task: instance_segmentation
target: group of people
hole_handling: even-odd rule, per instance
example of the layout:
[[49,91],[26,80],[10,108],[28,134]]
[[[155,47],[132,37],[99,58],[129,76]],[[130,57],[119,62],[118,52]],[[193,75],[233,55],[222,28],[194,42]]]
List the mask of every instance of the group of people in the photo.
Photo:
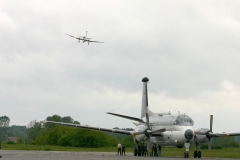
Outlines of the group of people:
[[134,153],[135,157],[136,155],[141,156],[146,156],[147,154],[147,147],[144,143],[138,144],[140,143],[136,144],[135,145],[134,150],[135,148]]
[[139,144],[135,144],[134,149],[134,156],[156,156],[156,157],[161,155],[160,151],[158,154],[158,149],[159,151],[161,150],[161,146],[159,146],[153,145],[152,150],[148,151],[147,149],[147,145],[143,143],[137,143]]
[[118,150],[118,151],[117,155],[123,155],[123,153],[125,157],[125,152],[126,146],[123,144],[122,144],[119,142],[117,146]]

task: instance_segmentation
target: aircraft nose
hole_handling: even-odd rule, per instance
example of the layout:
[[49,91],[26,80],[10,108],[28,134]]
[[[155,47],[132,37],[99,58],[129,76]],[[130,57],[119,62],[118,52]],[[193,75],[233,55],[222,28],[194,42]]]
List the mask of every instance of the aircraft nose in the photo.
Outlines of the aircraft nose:
[[185,132],[185,134],[184,134],[186,139],[189,141],[193,138],[193,131],[191,129],[187,129]]

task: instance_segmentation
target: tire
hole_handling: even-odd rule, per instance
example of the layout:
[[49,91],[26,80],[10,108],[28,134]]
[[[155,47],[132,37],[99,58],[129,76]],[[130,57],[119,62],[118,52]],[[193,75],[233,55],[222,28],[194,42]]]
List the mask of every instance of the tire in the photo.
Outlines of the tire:
[[194,151],[194,158],[197,158],[198,156],[198,152],[196,151]]
[[184,158],[186,158],[186,152],[184,152]]
[[134,156],[137,156],[137,151],[138,150],[134,149]]
[[141,150],[138,150],[138,156],[141,156]]
[[186,158],[189,158],[189,153],[187,153],[186,156]]
[[201,151],[198,151],[198,155],[197,153],[199,159],[200,157],[201,159]]

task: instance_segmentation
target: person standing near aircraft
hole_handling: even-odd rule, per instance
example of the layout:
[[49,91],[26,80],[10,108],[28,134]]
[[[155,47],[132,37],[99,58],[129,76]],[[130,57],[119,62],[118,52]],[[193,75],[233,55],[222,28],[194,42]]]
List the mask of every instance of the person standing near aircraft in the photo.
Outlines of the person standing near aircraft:
[[138,147],[137,143],[135,143],[134,148],[134,156],[137,156],[138,152]]
[[145,155],[144,154],[144,144],[142,142],[140,147],[141,149],[141,156]]
[[158,157],[157,148],[157,146],[155,144],[153,147],[154,157]]
[[122,148],[122,156],[124,152],[124,157],[125,155],[125,151],[126,147],[123,143]]
[[120,154],[121,156],[121,152],[122,146],[120,142],[119,143],[117,146],[118,148],[118,154],[116,155],[119,155]]
[[148,145],[144,144],[144,152],[143,156],[146,156],[147,154],[147,146]]

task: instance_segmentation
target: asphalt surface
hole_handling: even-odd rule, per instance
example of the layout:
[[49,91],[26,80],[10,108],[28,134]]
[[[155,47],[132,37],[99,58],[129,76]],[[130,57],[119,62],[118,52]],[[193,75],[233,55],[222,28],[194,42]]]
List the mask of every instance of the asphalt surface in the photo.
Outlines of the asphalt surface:
[[[75,160],[79,159],[84,160],[130,160],[149,160],[149,159],[153,160],[157,159],[166,160],[180,160],[185,158],[171,157],[140,157],[136,156],[136,157],[131,153],[126,153],[126,156],[117,156],[117,153],[107,152],[75,152],[55,151],[24,151],[0,150],[0,155],[2,156],[1,160],[33,160],[31,159],[38,160]],[[201,158],[205,160],[219,159],[221,158]],[[195,159],[193,158],[188,158],[191,159]],[[220,160],[225,160],[223,159],[222,159]]]

